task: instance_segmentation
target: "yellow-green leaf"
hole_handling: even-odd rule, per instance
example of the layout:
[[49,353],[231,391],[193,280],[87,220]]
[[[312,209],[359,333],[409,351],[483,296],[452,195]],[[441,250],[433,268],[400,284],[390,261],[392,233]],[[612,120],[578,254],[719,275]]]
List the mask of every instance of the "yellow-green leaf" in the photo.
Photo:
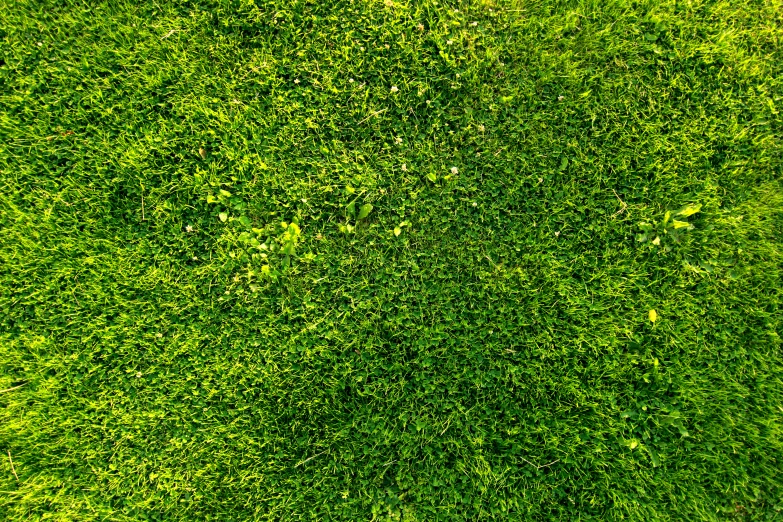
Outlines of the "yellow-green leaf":
[[649,320],[654,323],[658,320],[658,315],[655,309],[650,309],[648,313]]
[[361,220],[367,217],[373,209],[373,205],[368,203],[364,204],[360,208],[359,214],[357,219]]
[[685,207],[677,212],[676,215],[683,217],[688,217],[699,212],[701,208],[701,203],[696,205],[690,205]]
[[675,220],[672,221],[674,229],[678,229],[683,228],[690,226],[689,222],[681,221],[675,219]]
[[395,236],[399,236],[401,233],[401,228],[399,227],[395,227],[393,232]]

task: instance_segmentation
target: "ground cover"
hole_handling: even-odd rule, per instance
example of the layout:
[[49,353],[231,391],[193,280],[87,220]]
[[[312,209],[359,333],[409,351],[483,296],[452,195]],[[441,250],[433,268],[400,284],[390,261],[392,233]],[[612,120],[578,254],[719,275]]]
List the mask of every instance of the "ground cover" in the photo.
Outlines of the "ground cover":
[[97,2],[4,0],[0,14],[0,513],[6,520],[619,520],[765,520],[783,517],[783,365],[780,314],[783,217],[781,121],[783,10],[779,1],[549,1],[417,2],[340,0]]

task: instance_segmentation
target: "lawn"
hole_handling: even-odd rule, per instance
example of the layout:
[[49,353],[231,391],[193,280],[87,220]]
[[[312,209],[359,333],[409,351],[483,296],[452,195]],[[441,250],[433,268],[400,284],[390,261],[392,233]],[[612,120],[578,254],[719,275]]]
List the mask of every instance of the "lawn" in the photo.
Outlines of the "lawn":
[[782,520],[783,508],[783,6],[779,0],[484,0],[465,2],[378,0],[0,0],[0,520],[260,520]]

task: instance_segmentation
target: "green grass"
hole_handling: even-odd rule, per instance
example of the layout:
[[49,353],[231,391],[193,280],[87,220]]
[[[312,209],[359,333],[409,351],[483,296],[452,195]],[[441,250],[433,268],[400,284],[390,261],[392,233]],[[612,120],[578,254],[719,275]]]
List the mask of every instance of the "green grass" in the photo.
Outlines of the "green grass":
[[699,0],[418,2],[362,0],[1,1],[0,17],[0,520],[780,520],[783,516],[783,124],[783,5],[778,1]]

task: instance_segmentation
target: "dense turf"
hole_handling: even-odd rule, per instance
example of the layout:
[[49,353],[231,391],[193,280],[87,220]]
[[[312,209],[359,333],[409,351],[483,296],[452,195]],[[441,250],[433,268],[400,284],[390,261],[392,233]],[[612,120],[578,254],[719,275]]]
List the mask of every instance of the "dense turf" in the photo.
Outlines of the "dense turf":
[[783,235],[783,10],[779,1],[510,1],[463,3],[338,0],[97,2],[0,0],[0,518],[10,520],[429,520],[630,519],[634,520],[777,519],[783,516],[783,360],[781,352]]

